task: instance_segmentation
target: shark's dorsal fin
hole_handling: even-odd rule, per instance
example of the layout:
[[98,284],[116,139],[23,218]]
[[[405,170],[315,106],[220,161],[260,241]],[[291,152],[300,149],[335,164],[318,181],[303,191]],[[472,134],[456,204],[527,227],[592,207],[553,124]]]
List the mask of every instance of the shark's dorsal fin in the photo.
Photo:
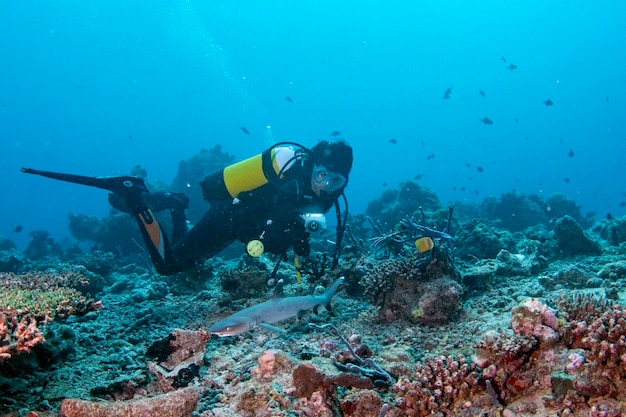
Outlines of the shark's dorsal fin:
[[282,298],[284,297],[284,290],[283,292],[284,283],[283,279],[279,279],[281,280],[278,280],[275,286],[273,297],[272,296],[273,299]]

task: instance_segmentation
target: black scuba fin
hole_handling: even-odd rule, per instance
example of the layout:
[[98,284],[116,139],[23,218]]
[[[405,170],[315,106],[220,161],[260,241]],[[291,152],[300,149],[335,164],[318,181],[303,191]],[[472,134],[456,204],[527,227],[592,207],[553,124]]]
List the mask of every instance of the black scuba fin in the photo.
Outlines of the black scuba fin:
[[123,196],[131,194],[135,194],[148,191],[143,179],[138,177],[129,176],[111,177],[91,177],[54,172],[37,170],[29,168],[21,168],[21,172],[39,175],[49,178],[68,182],[90,186],[104,189]]

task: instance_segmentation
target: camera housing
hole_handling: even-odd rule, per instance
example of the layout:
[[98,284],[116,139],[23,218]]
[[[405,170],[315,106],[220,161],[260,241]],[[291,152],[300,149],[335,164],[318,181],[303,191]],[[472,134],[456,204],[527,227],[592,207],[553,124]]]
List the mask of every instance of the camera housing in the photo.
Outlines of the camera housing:
[[304,226],[306,230],[310,233],[314,233],[322,231],[326,228],[327,224],[325,215],[320,213],[307,213],[302,215],[304,222]]

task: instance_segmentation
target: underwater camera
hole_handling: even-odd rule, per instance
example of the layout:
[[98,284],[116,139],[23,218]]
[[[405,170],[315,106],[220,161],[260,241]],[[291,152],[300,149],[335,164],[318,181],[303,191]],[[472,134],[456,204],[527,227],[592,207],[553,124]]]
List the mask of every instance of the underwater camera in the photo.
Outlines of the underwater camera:
[[326,218],[324,214],[318,213],[307,213],[302,215],[302,217],[304,220],[304,225],[307,232],[313,233],[321,231],[326,228]]

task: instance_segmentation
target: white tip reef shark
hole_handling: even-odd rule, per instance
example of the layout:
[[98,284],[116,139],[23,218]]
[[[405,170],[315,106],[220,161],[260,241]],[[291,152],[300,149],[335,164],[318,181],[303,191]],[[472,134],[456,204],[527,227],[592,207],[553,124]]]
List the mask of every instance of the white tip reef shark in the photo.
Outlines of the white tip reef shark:
[[316,295],[285,297],[282,296],[282,282],[279,280],[274,296],[269,300],[252,306],[235,313],[213,324],[209,329],[209,333],[218,335],[220,337],[231,336],[240,334],[259,326],[275,331],[282,332],[286,331],[271,324],[300,315],[299,314],[303,311],[315,308],[317,310],[319,306],[324,305],[326,309],[330,310],[330,301],[337,291],[339,286],[344,282],[344,277],[340,277],[320,295]]

